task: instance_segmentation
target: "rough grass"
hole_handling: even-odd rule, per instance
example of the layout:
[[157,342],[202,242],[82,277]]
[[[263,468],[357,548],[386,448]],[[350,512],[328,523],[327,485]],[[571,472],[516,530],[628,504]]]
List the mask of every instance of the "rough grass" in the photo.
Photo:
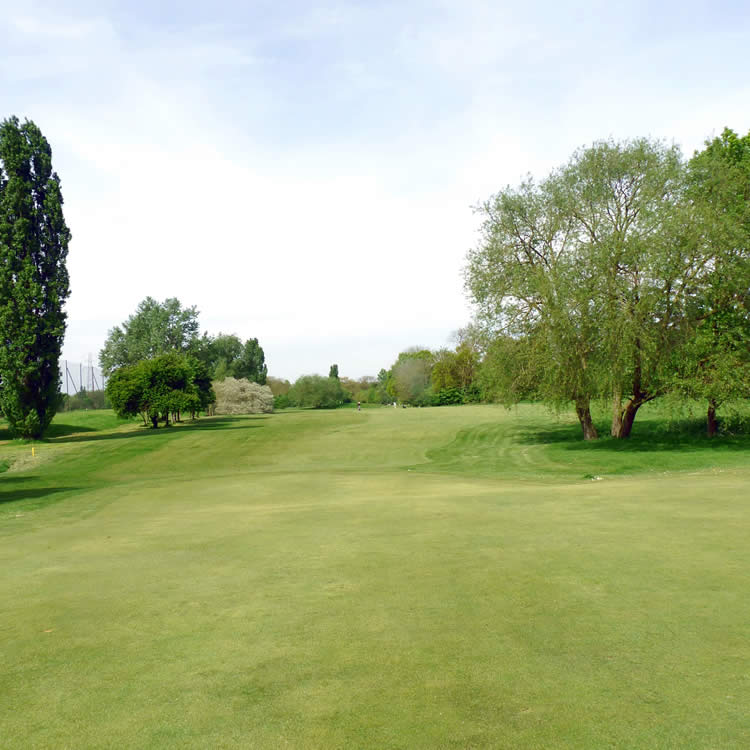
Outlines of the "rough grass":
[[750,545],[748,442],[741,436],[710,442],[694,428],[666,434],[663,415],[645,413],[631,442],[580,443],[571,419],[554,419],[535,406],[509,411],[494,407],[318,412],[215,418],[155,432],[101,413],[62,414],[48,441],[34,445],[10,442],[0,445],[0,459],[11,466],[0,478],[0,723],[2,748],[125,747],[154,748],[745,748],[750,746],[750,645],[748,641]]

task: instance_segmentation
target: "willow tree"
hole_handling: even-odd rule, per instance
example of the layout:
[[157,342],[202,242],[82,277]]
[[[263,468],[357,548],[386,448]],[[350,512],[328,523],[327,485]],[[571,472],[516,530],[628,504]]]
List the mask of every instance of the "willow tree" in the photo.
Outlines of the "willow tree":
[[[465,275],[466,287],[474,304],[478,321],[497,336],[522,341],[523,346],[509,348],[524,358],[524,369],[532,368],[542,375],[537,382],[537,395],[554,404],[573,403],[586,440],[596,439],[598,435],[591,416],[591,401],[598,395],[599,379],[596,375],[596,315],[590,304],[595,282],[586,263],[581,262],[571,217],[557,209],[550,179],[538,184],[529,179],[516,189],[508,187],[484,203],[478,210],[483,217],[480,243],[469,255]],[[521,368],[521,362],[513,359],[502,363],[504,367]]]
[[611,395],[612,413],[611,436],[619,438],[629,437],[639,407],[668,391],[675,359],[679,357],[689,334],[688,315],[690,301],[701,287],[710,263],[710,254],[702,241],[698,214],[686,195],[687,168],[678,148],[645,139],[620,143],[606,141],[576,152],[567,165],[552,178],[555,205],[571,222],[573,239],[581,264],[596,281],[590,303],[598,321],[596,344],[600,366],[597,371],[601,392]]
[[567,164],[538,184],[528,180],[517,189],[506,188],[479,208],[484,218],[480,244],[469,256],[465,280],[479,320],[500,334],[525,342],[515,350],[522,354],[525,368],[539,371],[538,395],[554,404],[573,401],[586,440],[598,437],[589,412],[593,398],[612,398],[612,436],[620,438],[629,436],[639,407],[666,391],[674,356],[687,337],[686,308],[692,291],[706,270],[706,253],[700,242],[691,207],[685,199],[686,169],[678,149],[644,139],[620,143],[605,141],[576,152]]
[[22,124],[13,116],[0,124],[0,403],[13,433],[21,437],[40,438],[55,415],[60,399],[60,378],[59,361],[66,324],[66,316],[63,307],[69,293],[69,280],[66,263],[70,233],[64,219],[59,176],[52,170],[51,148],[37,126],[29,120]]

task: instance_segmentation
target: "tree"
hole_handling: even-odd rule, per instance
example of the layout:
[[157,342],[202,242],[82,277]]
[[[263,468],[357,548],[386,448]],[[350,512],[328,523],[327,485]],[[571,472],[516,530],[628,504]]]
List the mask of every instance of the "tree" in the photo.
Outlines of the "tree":
[[206,365],[192,355],[188,355],[187,360],[191,373],[191,385],[188,390],[188,397],[186,401],[186,407],[191,413],[191,418],[195,418],[203,410],[207,410],[210,406],[216,402],[216,393],[213,388],[210,371]]
[[196,412],[214,401],[215,397],[204,366],[193,358],[174,352],[167,352],[156,357],[121,367],[114,371],[107,382],[106,391],[115,412],[122,417],[141,415],[146,425],[149,420],[155,429],[161,418],[167,426],[171,415],[186,411]]
[[571,219],[555,205],[549,179],[538,186],[530,178],[517,189],[508,188],[489,199],[478,210],[483,216],[480,245],[469,254],[465,277],[467,290],[474,303],[478,324],[496,337],[526,341],[528,345],[523,351],[529,367],[546,375],[539,385],[539,396],[552,405],[574,404],[585,440],[596,439],[598,435],[591,416],[590,403],[597,394],[598,385],[593,361],[592,336],[597,326],[596,315],[590,303],[596,281],[590,266],[582,261],[572,244]]
[[265,363],[265,355],[256,338],[249,339],[243,344],[242,340],[236,335],[219,333],[215,338],[206,334],[190,346],[190,351],[208,367],[214,379],[220,381],[228,377],[239,379],[244,379],[261,384],[265,384],[267,376],[267,367]]
[[260,346],[257,338],[247,339],[244,345],[239,359],[235,361],[231,369],[233,377],[239,379],[243,378],[261,385],[265,385],[267,377],[267,369],[264,352]]
[[741,138],[730,129],[725,129],[721,136],[706,142],[705,150],[695,153],[690,162],[690,200],[701,210],[702,232],[710,261],[707,265],[702,286],[690,299],[690,337],[685,351],[675,364],[674,386],[683,394],[707,401],[707,434],[714,437],[718,430],[717,410],[725,402],[747,397],[750,392],[750,133]]
[[475,381],[477,376],[479,363],[479,356],[477,352],[467,341],[466,342],[458,345],[454,351],[443,349],[435,353],[435,362],[431,372],[431,383],[436,405],[447,403],[465,403],[479,399]]
[[344,402],[345,395],[339,381],[335,378],[325,377],[318,375],[306,375],[297,379],[288,394],[289,402],[294,405],[302,407],[323,408],[336,408]]
[[338,364],[333,364],[330,366],[328,378],[332,378],[339,379],[339,371]]
[[499,402],[509,406],[524,400],[535,400],[543,397],[544,389],[542,385],[542,371],[536,364],[532,340],[528,337],[497,336],[488,346],[478,369],[477,384],[483,400]]
[[215,380],[219,381],[232,376],[234,365],[242,354],[243,346],[241,339],[237,335],[220,333],[215,337],[211,338],[204,334],[203,340],[207,341],[201,348],[200,359],[206,364]]
[[644,139],[619,143],[605,141],[576,152],[567,164],[537,185],[529,179],[517,190],[503,190],[479,208],[484,217],[481,244],[470,254],[466,274],[467,288],[475,304],[479,321],[500,335],[526,340],[522,353],[527,363],[539,372],[538,394],[552,404],[573,401],[586,440],[598,437],[589,411],[592,398],[607,397],[612,400],[612,436],[622,439],[630,434],[638,408],[668,390],[670,365],[686,338],[686,313],[691,291],[701,279],[706,263],[694,212],[685,198],[686,170],[678,149]]
[[435,357],[431,351],[417,347],[413,347],[400,353],[388,374],[386,389],[391,397],[403,402],[415,405],[428,405],[431,399],[430,378]]
[[291,383],[285,379],[268,376],[266,384],[270,387],[274,396],[285,395],[288,393],[291,388]]
[[175,298],[168,298],[162,303],[148,296],[138,306],[136,310],[121,327],[117,326],[110,330],[104,346],[99,355],[99,363],[104,373],[108,375],[120,366],[131,365],[167,352],[185,353],[199,347],[200,340],[198,336],[198,312],[195,306],[183,308],[180,302]]
[[66,263],[70,233],[63,216],[63,202],[59,177],[52,169],[51,148],[37,126],[28,120],[22,124],[14,116],[0,125],[0,404],[13,434],[28,438],[40,438],[53,418],[61,399],[59,361],[67,316],[62,308],[69,294],[69,280]]
[[595,275],[597,281],[591,303],[597,313],[598,325],[594,333],[600,367],[598,374],[604,392],[612,395],[612,437],[628,438],[639,407],[668,391],[671,365],[687,338],[686,316],[691,295],[702,282],[709,259],[702,242],[699,217],[686,197],[687,173],[679,148],[644,139],[620,143],[602,142],[576,153],[553,182],[554,198],[562,213],[571,218],[575,249],[581,260]]

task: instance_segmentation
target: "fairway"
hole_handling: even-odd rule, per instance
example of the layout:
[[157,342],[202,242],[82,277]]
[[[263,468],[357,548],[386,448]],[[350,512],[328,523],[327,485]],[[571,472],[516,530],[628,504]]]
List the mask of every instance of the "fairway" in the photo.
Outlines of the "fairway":
[[631,441],[582,442],[574,418],[554,418],[538,406],[522,405],[510,411],[496,406],[282,412],[268,415],[208,418],[158,431],[119,421],[107,412],[61,413],[43,443],[0,442],[0,459],[11,465],[0,480],[0,748],[556,748],[733,749],[750,748],[750,512],[748,440],[661,439],[645,408]]

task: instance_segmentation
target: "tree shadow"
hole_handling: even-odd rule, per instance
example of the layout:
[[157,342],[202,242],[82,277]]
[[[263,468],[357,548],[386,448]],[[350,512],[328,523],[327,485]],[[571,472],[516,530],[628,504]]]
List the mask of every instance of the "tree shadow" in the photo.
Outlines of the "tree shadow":
[[45,442],[56,444],[111,440],[118,440],[138,438],[147,439],[159,436],[180,434],[184,432],[221,430],[242,430],[262,427],[254,422],[268,418],[262,415],[250,415],[250,420],[246,417],[225,416],[204,418],[197,420],[179,423],[168,427],[161,425],[156,430],[149,426],[140,425],[135,429],[127,431],[118,431],[102,433],[96,430],[92,433],[82,434],[75,434],[45,439]]
[[[42,441],[50,439],[78,433],[89,432],[95,432],[99,428],[88,426],[65,424],[53,422],[48,428]],[[9,441],[15,439],[7,426],[0,427],[0,441]],[[32,440],[24,441],[23,439],[19,439],[23,442],[35,442]]]
[[44,439],[56,438],[78,433],[89,432],[94,432],[98,429],[96,427],[76,425],[65,424],[53,422],[49,427],[44,437]]
[[[37,478],[35,477],[5,477],[0,480],[0,505],[20,501],[34,499],[41,499],[58,494],[78,491],[82,488],[57,486],[51,487],[31,487],[23,486],[24,483]],[[11,484],[12,489],[6,489],[7,484]]]
[[750,435],[743,431],[721,434],[715,437],[708,437],[705,432],[705,422],[700,420],[672,423],[665,420],[645,420],[639,424],[637,422],[630,437],[625,439],[612,438],[609,434],[609,424],[596,424],[600,439],[592,441],[583,441],[579,425],[562,425],[552,428],[546,427],[542,429],[522,429],[517,432],[517,439],[519,443],[530,445],[558,445],[566,450],[593,452],[620,452],[625,453],[678,451],[683,452],[712,450],[723,451],[750,450]]

